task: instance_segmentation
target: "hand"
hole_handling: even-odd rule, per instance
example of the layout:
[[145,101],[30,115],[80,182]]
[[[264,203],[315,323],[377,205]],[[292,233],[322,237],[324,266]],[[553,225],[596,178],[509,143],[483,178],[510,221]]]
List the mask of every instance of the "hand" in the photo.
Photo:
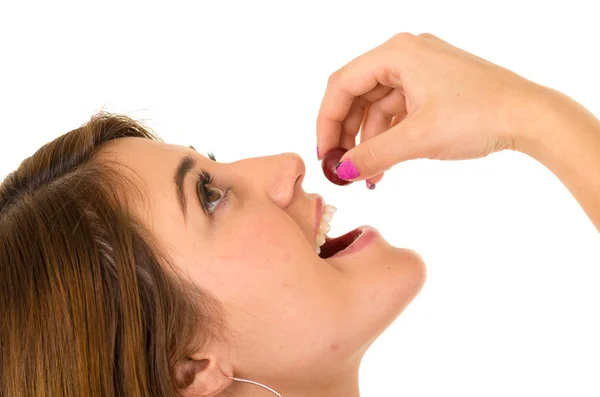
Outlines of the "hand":
[[[503,149],[516,149],[522,128],[528,101],[544,88],[516,74],[457,48],[430,34],[416,35],[401,33],[349,63],[330,76],[317,121],[317,148],[320,160],[332,148],[341,147],[350,150],[345,153],[337,170],[338,176],[346,180],[367,180],[367,184],[380,182],[384,172],[397,163],[411,159],[424,158],[444,160],[478,158]],[[360,144],[356,147],[356,138],[361,129]]]

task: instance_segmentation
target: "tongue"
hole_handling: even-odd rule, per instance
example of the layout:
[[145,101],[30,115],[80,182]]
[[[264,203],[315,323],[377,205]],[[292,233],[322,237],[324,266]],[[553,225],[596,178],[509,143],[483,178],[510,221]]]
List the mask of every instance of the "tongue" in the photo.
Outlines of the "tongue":
[[329,258],[339,252],[343,250],[353,243],[358,237],[361,233],[357,228],[339,237],[331,239],[327,238],[325,243],[320,247],[321,251],[319,257],[324,259]]

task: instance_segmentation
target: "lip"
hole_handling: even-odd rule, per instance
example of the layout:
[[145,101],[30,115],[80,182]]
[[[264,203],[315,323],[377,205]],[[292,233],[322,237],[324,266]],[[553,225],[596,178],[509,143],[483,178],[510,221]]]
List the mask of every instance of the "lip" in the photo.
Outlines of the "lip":
[[315,212],[315,218],[313,230],[312,240],[313,244],[316,244],[316,238],[324,209],[325,203],[323,199],[320,195],[316,195],[315,203],[316,207]]
[[338,252],[329,258],[325,259],[326,260],[339,258],[359,252],[365,249],[372,242],[380,236],[378,230],[373,227],[368,225],[364,225],[359,227],[355,229],[361,231],[360,236],[349,246],[343,250]]

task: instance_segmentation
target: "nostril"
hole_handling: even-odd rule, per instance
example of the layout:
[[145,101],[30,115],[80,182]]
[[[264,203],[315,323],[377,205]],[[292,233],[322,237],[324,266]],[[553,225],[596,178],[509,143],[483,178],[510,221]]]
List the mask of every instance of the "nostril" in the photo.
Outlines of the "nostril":
[[301,188],[302,186],[303,181],[304,177],[304,174],[299,174],[301,175],[298,175],[294,183],[294,188]]
[[294,183],[294,190],[297,187],[301,187],[304,177],[306,170],[304,162],[302,158],[299,154],[293,152],[289,152],[284,154],[286,157],[287,162],[286,166],[289,167],[288,172],[295,176]]

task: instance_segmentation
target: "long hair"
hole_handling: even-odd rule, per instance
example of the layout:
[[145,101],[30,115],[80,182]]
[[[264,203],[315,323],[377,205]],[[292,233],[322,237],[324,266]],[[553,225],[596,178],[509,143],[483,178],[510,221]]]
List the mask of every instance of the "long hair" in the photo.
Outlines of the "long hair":
[[140,222],[125,205],[124,192],[133,186],[118,170],[100,159],[98,149],[106,142],[124,137],[135,137],[159,140],[148,128],[125,116],[103,112],[93,116],[89,122],[45,145],[20,165],[0,186],[0,397],[32,397],[177,396],[193,379],[176,376],[178,364],[219,332],[222,325],[221,312],[216,301],[183,278],[165,268],[170,263]]

